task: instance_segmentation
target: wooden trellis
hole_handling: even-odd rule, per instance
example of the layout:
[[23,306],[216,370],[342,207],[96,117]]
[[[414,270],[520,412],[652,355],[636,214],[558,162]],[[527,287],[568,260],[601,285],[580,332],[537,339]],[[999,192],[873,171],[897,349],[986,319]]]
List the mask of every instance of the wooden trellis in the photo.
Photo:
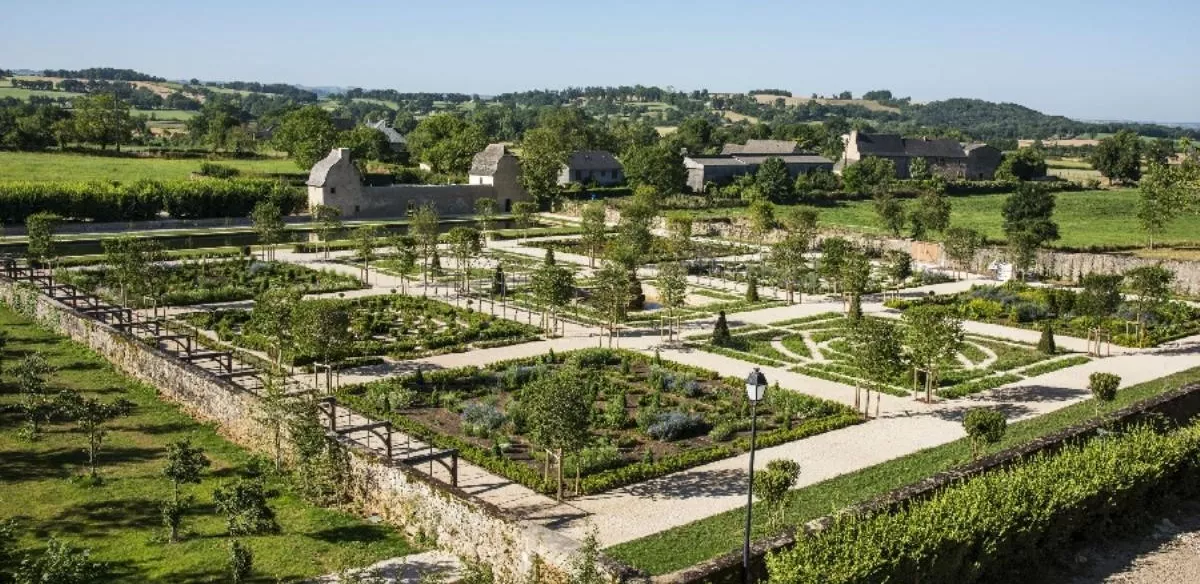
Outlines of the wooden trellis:
[[1107,356],[1111,356],[1111,333],[1107,330],[1100,327],[1094,327],[1089,330],[1087,342],[1088,342],[1088,355],[1096,357]]

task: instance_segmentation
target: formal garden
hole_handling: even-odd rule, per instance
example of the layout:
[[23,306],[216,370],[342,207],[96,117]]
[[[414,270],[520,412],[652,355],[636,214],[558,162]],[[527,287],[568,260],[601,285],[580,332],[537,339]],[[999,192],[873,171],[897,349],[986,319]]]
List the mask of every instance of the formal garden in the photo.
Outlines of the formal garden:
[[151,298],[162,306],[176,306],[248,300],[269,289],[290,288],[307,294],[337,292],[359,289],[364,286],[357,278],[329,270],[317,270],[289,263],[261,261],[251,258],[235,258],[216,261],[189,261],[173,264],[143,262],[136,265],[108,264],[102,267],[60,270],[55,274],[59,281],[100,295],[112,301],[121,302],[122,298],[131,306],[145,306]]
[[521,343],[537,339],[540,331],[534,327],[470,309],[458,308],[430,298],[393,294],[346,299],[301,300],[294,295],[274,292],[258,298],[253,310],[236,309],[193,312],[179,317],[188,325],[215,333],[219,339],[240,347],[276,355],[282,342],[287,360],[299,366],[318,362],[346,366],[379,363],[385,358],[402,359]]
[[962,333],[960,323],[944,314],[912,322],[861,316],[858,323],[841,313],[830,312],[766,324],[751,324],[729,328],[727,320],[717,322],[715,333],[688,336],[689,346],[763,365],[787,368],[797,373],[904,397],[923,390],[941,398],[956,398],[1089,361],[1089,357],[1078,355],[1068,356],[1049,339],[1049,346],[1028,345],[1007,339]]
[[[540,492],[556,492],[560,455],[567,493],[586,494],[604,491],[739,454],[749,449],[749,410],[743,380],[633,352],[614,349],[585,349],[494,363],[487,366],[428,371],[342,388],[338,397],[360,412],[389,420],[411,435],[443,448],[454,448],[469,461]],[[862,418],[845,406],[776,387],[759,407],[758,447],[762,448],[858,423]]]
[[1080,279],[1081,290],[1033,285],[1013,281],[997,286],[974,286],[969,290],[952,296],[935,296],[912,300],[890,300],[885,305],[904,312],[915,306],[933,304],[947,306],[963,319],[1038,330],[1049,327],[1056,333],[1087,339],[1099,335],[1114,344],[1130,347],[1151,347],[1176,339],[1200,333],[1200,308],[1184,302],[1171,300],[1169,285],[1174,276],[1168,271],[1152,265],[1119,275],[1087,274]]
[[[240,558],[243,578],[248,573],[257,581],[299,581],[418,551],[398,532],[336,510],[341,496],[325,489],[324,456],[312,455],[312,463],[278,471],[272,459],[254,455],[224,439],[212,425],[195,421],[179,407],[159,398],[156,389],[119,374],[107,361],[82,346],[50,332],[5,307],[0,307],[0,529],[0,580],[16,575],[16,582],[231,582],[231,557]],[[298,434],[312,431],[315,417],[308,423],[288,426]],[[324,432],[315,425],[318,446]],[[68,580],[65,573],[87,575]]]

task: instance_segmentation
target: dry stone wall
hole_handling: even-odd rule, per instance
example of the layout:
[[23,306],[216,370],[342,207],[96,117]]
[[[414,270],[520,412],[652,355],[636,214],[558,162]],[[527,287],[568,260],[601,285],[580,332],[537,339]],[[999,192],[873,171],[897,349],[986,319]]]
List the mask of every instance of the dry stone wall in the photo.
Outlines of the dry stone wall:
[[[473,558],[492,566],[499,584],[525,582],[536,564],[541,565],[539,582],[555,584],[565,581],[565,568],[580,544],[533,522],[525,521],[453,487],[429,479],[407,467],[388,465],[378,455],[347,442],[351,456],[350,477],[353,510],[366,515],[375,515],[415,536],[436,540],[438,547],[465,558]],[[217,424],[222,434],[244,447],[269,453],[273,442],[270,431],[260,423],[262,408],[256,396],[198,367],[178,359],[130,335],[89,318],[70,307],[45,296],[31,286],[0,278],[0,302],[56,331],[91,348],[126,373],[157,388],[161,396],[179,404],[196,419]],[[627,568],[614,563],[605,564],[616,580],[620,574],[632,574]]]

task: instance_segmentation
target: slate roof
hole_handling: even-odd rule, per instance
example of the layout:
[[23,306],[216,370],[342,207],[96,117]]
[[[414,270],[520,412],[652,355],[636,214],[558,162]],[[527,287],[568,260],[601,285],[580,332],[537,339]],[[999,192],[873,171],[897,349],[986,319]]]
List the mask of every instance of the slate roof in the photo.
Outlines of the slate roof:
[[968,155],[974,150],[985,147],[992,147],[985,143],[969,143],[963,145],[963,149]]
[[871,134],[856,132],[858,149],[862,156],[920,157],[935,158],[965,158],[966,154],[961,144],[953,140],[947,139],[913,138],[905,138],[897,134]]
[[798,146],[794,141],[786,140],[774,140],[752,139],[747,141],[745,145],[731,144],[724,144],[721,155],[744,154],[779,154],[794,153],[798,152]]
[[768,155],[755,155],[739,154],[734,157],[748,164],[761,164],[770,158],[777,158],[788,164],[799,164],[803,163],[812,164],[832,164],[831,160],[823,156],[811,154],[790,154]]
[[316,162],[310,170],[310,174],[306,184],[309,186],[322,187],[325,185],[328,173],[335,166],[344,159],[349,161],[349,156],[350,150],[346,148],[333,148],[326,157]]
[[571,154],[567,162],[567,167],[571,170],[601,170],[620,169],[624,168],[611,152],[597,150],[595,151],[577,151]]
[[382,132],[390,144],[406,144],[406,138],[393,128],[388,125],[385,121],[381,120],[367,125]]
[[483,150],[476,154],[473,158],[468,174],[475,176],[493,176],[497,170],[499,161],[508,153],[505,145],[500,143],[490,144]]

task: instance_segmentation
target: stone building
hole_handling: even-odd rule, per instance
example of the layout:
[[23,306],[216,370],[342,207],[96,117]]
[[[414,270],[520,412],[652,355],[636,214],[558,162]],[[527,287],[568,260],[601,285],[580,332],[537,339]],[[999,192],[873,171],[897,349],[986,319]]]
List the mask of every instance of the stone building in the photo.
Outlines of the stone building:
[[951,139],[905,138],[897,134],[868,134],[856,130],[843,137],[845,148],[842,156],[835,168],[838,172],[868,156],[891,160],[895,165],[897,178],[909,178],[912,159],[924,158],[931,173],[940,175],[948,179],[992,179],[1000,161],[1000,152],[993,147],[982,144],[962,144]]
[[684,165],[687,170],[687,185],[692,192],[702,193],[710,182],[720,185],[729,183],[739,176],[756,172],[759,166],[769,158],[777,158],[783,161],[791,178],[818,170],[832,171],[834,166],[831,160],[822,156],[811,154],[796,153],[792,154],[744,154],[705,156],[690,156],[684,158]]
[[493,144],[475,156],[472,166],[472,178],[478,181],[465,185],[397,185],[375,186],[365,185],[348,148],[336,148],[312,167],[307,183],[309,208],[319,204],[339,208],[343,218],[363,218],[404,217],[424,204],[430,204],[442,215],[468,215],[474,213],[475,203],[478,199],[490,198],[496,201],[496,208],[505,212],[511,211],[513,202],[531,199],[519,182],[519,167],[514,157],[504,149],[503,145]]
[[576,151],[570,155],[558,178],[558,184],[563,185],[571,183],[592,184],[603,186],[619,184],[624,182],[624,176],[623,167],[612,153],[605,151]]

